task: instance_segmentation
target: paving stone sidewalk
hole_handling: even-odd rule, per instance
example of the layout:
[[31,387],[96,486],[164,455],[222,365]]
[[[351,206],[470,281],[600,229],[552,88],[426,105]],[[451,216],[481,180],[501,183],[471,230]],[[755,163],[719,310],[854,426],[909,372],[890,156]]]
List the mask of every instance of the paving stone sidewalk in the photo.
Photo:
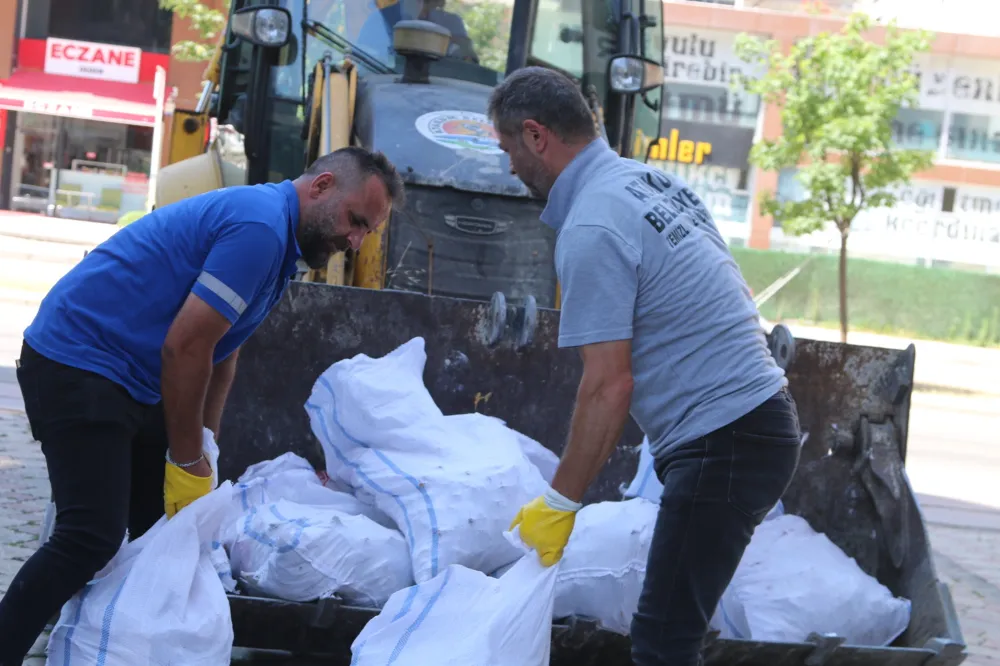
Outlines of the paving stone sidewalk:
[[[929,527],[939,578],[950,587],[969,653],[965,666],[1000,666],[1000,568],[996,557],[1000,550],[1000,530],[931,523]],[[38,547],[38,534],[49,496],[45,462],[37,442],[33,441],[24,414],[0,410],[0,595],[5,593],[14,575],[24,561]],[[45,666],[44,653],[47,637],[42,635],[24,666]]]
[[[38,547],[38,536],[50,495],[45,462],[38,443],[33,440],[24,414],[8,411],[0,411],[0,596],[6,593],[12,579],[23,563]],[[31,651],[25,666],[45,666],[44,653],[47,636],[42,636]]]

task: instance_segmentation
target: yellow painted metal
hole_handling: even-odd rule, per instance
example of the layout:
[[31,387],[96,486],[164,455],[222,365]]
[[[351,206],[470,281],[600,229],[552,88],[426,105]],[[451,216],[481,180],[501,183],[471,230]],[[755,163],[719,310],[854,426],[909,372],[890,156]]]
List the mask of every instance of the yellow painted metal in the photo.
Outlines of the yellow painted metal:
[[348,106],[350,98],[350,88],[348,78],[345,74],[331,69],[328,73],[323,92],[323,120],[320,138],[320,155],[325,155],[350,144],[350,129],[351,115]]
[[388,224],[383,224],[375,231],[366,236],[359,251],[354,260],[354,286],[378,290],[383,288],[385,280],[387,253]]
[[345,285],[345,252],[337,252],[331,256],[327,263],[325,280],[327,284],[340,285]]
[[173,164],[194,156],[201,154],[205,151],[205,128],[207,121],[207,114],[198,114],[192,111],[176,109],[174,113],[168,150],[168,164]]

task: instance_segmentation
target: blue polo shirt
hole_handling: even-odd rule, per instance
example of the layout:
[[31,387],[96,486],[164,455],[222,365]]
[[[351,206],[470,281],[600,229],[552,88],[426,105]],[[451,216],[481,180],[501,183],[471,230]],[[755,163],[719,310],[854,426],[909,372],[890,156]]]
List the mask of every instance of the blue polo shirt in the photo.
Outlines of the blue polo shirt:
[[161,350],[169,327],[188,295],[193,292],[233,323],[214,349],[215,364],[226,358],[250,336],[281,297],[295,271],[300,252],[295,236],[299,218],[299,198],[290,180],[277,184],[232,187],[210,192],[162,207],[120,230],[88,254],[52,288],[40,305],[39,312],[24,333],[25,341],[38,352],[58,362],[100,374],[123,386],[139,403],[154,404],[160,400]]

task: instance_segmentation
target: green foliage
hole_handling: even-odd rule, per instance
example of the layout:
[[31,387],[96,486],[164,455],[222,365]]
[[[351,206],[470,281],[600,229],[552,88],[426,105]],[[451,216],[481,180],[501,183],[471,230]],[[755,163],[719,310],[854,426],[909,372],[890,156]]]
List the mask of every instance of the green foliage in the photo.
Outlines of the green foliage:
[[[850,259],[848,263],[852,279],[847,293],[854,328],[873,332],[983,346],[1000,346],[1000,276],[941,268],[931,268],[861,259]],[[824,326],[835,326],[838,320],[838,260],[836,256],[814,256],[798,275],[761,308],[761,315],[772,321],[797,321]],[[732,247],[732,253],[750,287],[757,293],[803,262],[808,255],[799,253],[757,250]]]
[[185,40],[175,43],[172,48],[172,53],[178,60],[195,62],[210,60],[220,33],[226,26],[226,15],[221,11],[209,8],[197,0],[159,0],[160,9],[171,11],[178,17],[189,20],[191,25],[199,34],[201,41]]
[[765,192],[761,208],[781,223],[784,230],[795,235],[815,232],[833,221],[845,238],[856,215],[864,209],[895,205],[894,189],[908,182],[912,174],[932,165],[932,152],[900,149],[893,145],[892,123],[901,108],[916,103],[919,83],[910,70],[915,54],[929,50],[931,33],[925,31],[905,32],[891,24],[886,27],[883,45],[865,39],[872,22],[865,14],[854,14],[839,33],[822,33],[800,40],[784,55],[777,43],[740,34],[735,51],[746,63],[767,64],[768,72],[758,79],[744,77],[740,83],[746,90],[781,108],[783,133],[777,140],[761,141],[753,147],[750,159],[755,166],[770,172],[803,164],[797,176],[808,194],[803,201],[782,201]]
[[491,0],[474,0],[456,3],[448,8],[461,16],[466,26],[467,32],[482,66],[501,72],[505,72],[510,28],[510,22],[506,14],[508,8],[505,4]]

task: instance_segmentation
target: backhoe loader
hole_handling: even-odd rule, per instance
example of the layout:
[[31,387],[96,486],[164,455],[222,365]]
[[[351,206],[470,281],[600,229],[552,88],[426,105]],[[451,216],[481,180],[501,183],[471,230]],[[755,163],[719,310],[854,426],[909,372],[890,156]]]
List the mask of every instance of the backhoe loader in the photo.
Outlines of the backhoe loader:
[[[490,90],[509,72],[533,63],[558,69],[577,79],[609,144],[624,156],[645,161],[649,145],[659,138],[664,5],[656,0],[485,0],[462,2],[374,0],[235,0],[197,109],[178,113],[170,166],[160,171],[157,207],[213,188],[294,178],[311,159],[343,145],[358,145],[385,152],[404,177],[409,203],[353,255],[338,255],[321,271],[304,270],[243,350],[221,428],[220,478],[235,479],[250,465],[293,450],[322,470],[326,465],[303,408],[315,381],[331,364],[361,353],[380,357],[415,336],[424,337],[428,358],[424,380],[445,414],[478,411],[495,416],[559,454],[564,444],[581,368],[576,352],[558,348],[559,294],[552,259],[555,235],[537,219],[543,205],[513,175],[484,114]],[[788,375],[806,439],[798,472],[783,500],[786,511],[803,516],[895,594],[912,600],[911,625],[891,646],[853,646],[836,636],[814,635],[804,643],[768,643],[711,637],[705,647],[706,665],[954,666],[965,659],[965,648],[947,587],[938,581],[921,513],[906,476],[905,463],[915,352],[796,340],[780,325],[768,335],[772,351]],[[350,643],[378,610],[353,607],[336,598],[300,603],[256,596],[246,587],[230,597],[236,646],[285,654],[287,663],[350,664]],[[628,637],[601,630],[586,617],[557,618],[552,629],[552,665],[623,666],[631,663]],[[636,469],[641,432],[631,421],[611,459],[584,501],[618,500]],[[245,149],[238,166],[200,139],[210,118],[240,134]]]

